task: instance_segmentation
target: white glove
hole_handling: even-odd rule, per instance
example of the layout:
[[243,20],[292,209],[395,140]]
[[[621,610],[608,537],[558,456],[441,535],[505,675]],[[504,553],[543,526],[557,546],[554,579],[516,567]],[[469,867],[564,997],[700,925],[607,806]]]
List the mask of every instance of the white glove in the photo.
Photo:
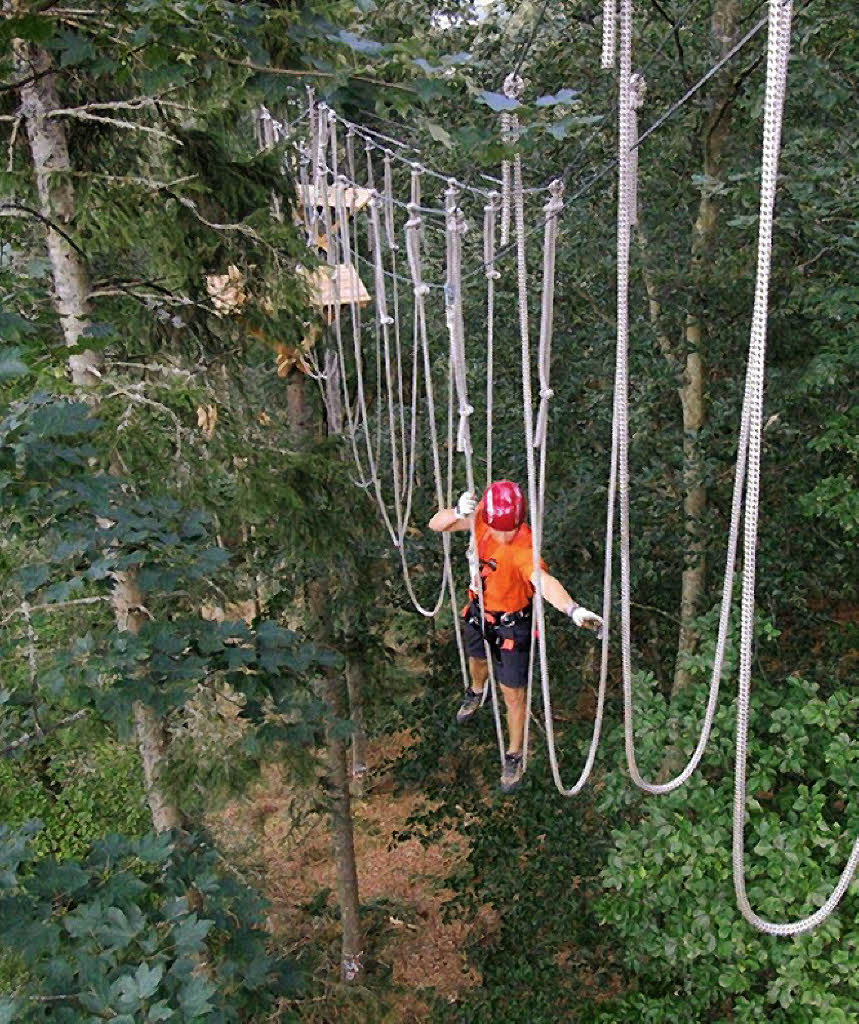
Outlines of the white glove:
[[567,613],[577,627],[584,627],[593,630],[599,637],[601,635],[603,624],[601,617],[581,606],[573,605]]
[[477,507],[478,502],[476,497],[473,493],[466,491],[461,494],[454,509],[456,515],[458,519],[465,519],[473,515]]

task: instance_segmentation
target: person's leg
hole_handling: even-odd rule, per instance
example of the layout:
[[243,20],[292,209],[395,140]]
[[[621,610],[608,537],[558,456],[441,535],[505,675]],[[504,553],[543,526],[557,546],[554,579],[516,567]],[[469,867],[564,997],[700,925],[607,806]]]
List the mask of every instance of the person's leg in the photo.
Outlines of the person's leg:
[[471,683],[471,689],[477,693],[482,693],[489,676],[489,671],[488,662],[485,657],[479,657],[469,656],[468,661],[469,672]]
[[459,709],[457,713],[457,723],[463,724],[471,719],[481,707],[483,703],[485,686],[489,673],[488,664],[486,660],[482,634],[478,628],[470,621],[466,620],[464,626],[464,640],[465,652],[468,658],[468,667],[470,679],[470,685],[464,695]]
[[501,688],[507,711],[508,733],[509,739],[506,752],[514,754],[521,754],[523,745],[525,719],[527,712],[526,702],[527,694],[527,689],[523,687],[510,687],[502,684]]

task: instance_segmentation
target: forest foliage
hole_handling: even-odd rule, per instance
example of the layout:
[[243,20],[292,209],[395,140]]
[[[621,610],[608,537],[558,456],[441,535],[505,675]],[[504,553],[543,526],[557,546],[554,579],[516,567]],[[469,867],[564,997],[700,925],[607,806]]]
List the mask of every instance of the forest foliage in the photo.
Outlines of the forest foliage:
[[[856,882],[838,912],[815,933],[785,941],[755,934],[735,911],[730,858],[736,636],[729,648],[721,706],[703,767],[678,793],[657,800],[633,791],[624,763],[617,658],[612,659],[608,723],[592,786],[568,803],[553,790],[539,732],[526,783],[514,802],[491,795],[498,776],[489,717],[464,737],[453,724],[457,669],[449,621],[414,617],[368,493],[353,486],[347,446],[324,434],[324,404],[312,380],[277,377],[277,346],[298,346],[313,316],[297,266],[314,262],[289,215],[296,183],[282,171],[283,150],[258,152],[252,113],[263,102],[287,121],[301,118],[308,85],[347,117],[390,133],[447,173],[486,184],[510,150],[499,139],[503,78],[521,59],[527,92],[519,112],[528,185],[567,175],[558,260],[546,546],[552,569],[584,604],[600,605],[614,351],[614,76],[600,70],[598,5],[315,0],[306,3],[146,2],[80,7],[24,1],[4,5],[0,24],[4,166],[0,173],[0,464],[3,682],[0,686],[0,1021],[312,1020],[350,1012],[350,993],[321,984],[309,954],[284,951],[267,931],[265,901],[206,830],[207,812],[246,791],[267,761],[283,762],[325,804],[314,766],[323,730],[348,740],[354,727],[327,714],[319,682],[355,658],[365,666],[370,733],[408,729],[414,740],[397,765],[398,783],[429,801],[400,832],[432,842],[451,828],[470,841],[448,911],[471,921],[489,904],[500,917],[491,936],[476,930],[466,952],[483,983],[435,1010],[438,1020],[727,1021],[858,1024]],[[855,386],[859,352],[857,156],[852,104],[859,61],[854,5],[838,0],[796,10],[777,213],[770,327],[747,836],[750,898],[759,913],[779,920],[808,913],[828,895],[859,828],[859,700],[855,693],[859,511]],[[694,747],[712,662],[755,268],[764,36],[641,147],[641,226],[633,247],[632,404],[634,627],[637,744],[646,776]],[[71,162],[50,180],[74,196],[74,216],[59,227],[90,274],[89,320],[76,349],[64,344],[26,125],[17,117],[21,79],[11,42],[51,55]],[[713,64],[719,47],[709,6],[640,2],[635,45],[649,85],[643,117],[649,124]],[[706,418],[695,437],[695,469],[709,496],[696,529],[707,574],[694,649],[682,657],[692,685],[673,694],[689,466],[680,399],[691,318],[702,325]],[[589,740],[595,665],[591,643],[552,620],[549,640],[563,766],[576,774]],[[495,474],[524,479],[514,273],[508,258],[497,286]],[[165,784],[187,827],[165,835],[153,834],[133,728],[139,704],[155,711],[169,740]],[[481,283],[464,296],[476,450],[482,452],[485,298]],[[248,294],[240,316],[217,315],[205,277],[239,268]],[[112,604],[116,580],[131,576],[140,588],[140,630],[120,629]],[[719,176],[703,166],[715,97],[726,97]],[[69,355],[97,352],[102,376],[85,394],[67,378]],[[423,586],[442,564],[433,540],[413,537],[408,551]],[[414,515],[418,526],[435,510],[430,462],[421,450]],[[390,633],[422,658],[423,678],[404,685]],[[715,228],[694,260],[692,239],[703,196],[713,201]],[[528,240],[533,313],[539,300],[540,233]],[[739,32],[759,16],[754,2],[727,4]],[[310,433],[295,430],[295,395],[310,409]],[[446,339],[439,324],[435,370],[443,380]],[[369,975],[365,985],[389,998],[390,978]],[[442,277],[441,251],[428,242],[429,270]],[[312,583],[324,585],[323,622]]]

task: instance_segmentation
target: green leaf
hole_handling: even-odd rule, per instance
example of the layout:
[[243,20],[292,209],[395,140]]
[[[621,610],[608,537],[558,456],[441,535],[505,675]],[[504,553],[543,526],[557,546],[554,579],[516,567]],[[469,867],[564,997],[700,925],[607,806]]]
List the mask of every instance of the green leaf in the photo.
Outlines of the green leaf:
[[23,1005],[20,1000],[7,997],[0,997],[0,1024],[14,1024],[15,1020],[20,1020],[18,1013],[23,1010]]
[[179,993],[179,1002],[182,1009],[189,1019],[193,1019],[204,1015],[212,1010],[212,1005],[209,1000],[216,990],[216,986],[206,979],[196,976],[192,976]]
[[501,93],[486,91],[479,91],[478,98],[495,112],[499,112],[513,110],[519,108],[521,105],[518,100],[508,97]]
[[20,359],[20,349],[11,348],[5,350],[0,356],[0,379],[9,379],[23,375],[29,372],[29,367]]
[[568,88],[564,88],[554,95],[550,94],[539,97],[535,102],[536,107],[545,107],[563,104],[568,105],[577,101],[579,95],[578,91]]
[[78,65],[91,58],[96,54],[92,41],[82,34],[67,29],[60,34],[60,42],[58,47],[61,51],[60,66],[65,67]]
[[141,999],[145,1000],[149,998],[156,992],[164,973],[164,968],[162,964],[158,964],[150,968],[147,964],[143,963],[139,965],[135,975],[135,980],[139,993]]
[[195,952],[201,947],[206,936],[215,923],[210,920],[199,920],[195,914],[185,920],[180,922],[173,932],[173,937],[177,950],[180,954],[187,955]]
[[446,147],[451,149],[453,142],[450,135],[446,130],[436,123],[431,121],[427,121],[426,126],[429,133],[432,138]]
[[372,55],[378,55],[382,53],[384,49],[384,45],[376,41],[345,30],[341,30],[339,33],[329,36],[330,41],[341,42],[357,52]]
[[31,334],[35,331],[36,327],[23,317],[15,313],[0,311],[0,339],[18,338],[22,335]]

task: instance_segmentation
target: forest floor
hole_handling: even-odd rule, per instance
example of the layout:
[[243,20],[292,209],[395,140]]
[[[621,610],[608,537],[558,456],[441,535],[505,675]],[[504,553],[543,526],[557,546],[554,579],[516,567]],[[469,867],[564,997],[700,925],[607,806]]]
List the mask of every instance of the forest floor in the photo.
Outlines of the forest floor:
[[[394,834],[404,828],[410,815],[426,804],[420,792],[395,792],[389,765],[410,744],[407,733],[373,741],[364,795],[352,800],[360,899],[374,923],[370,954],[379,966],[389,968],[397,990],[395,1015],[385,1018],[398,1024],[426,1020],[429,1010],[420,990],[432,989],[436,996],[453,1002],[464,989],[481,983],[478,972],[465,961],[464,948],[470,930],[476,923],[484,934],[494,931],[496,915],[488,906],[475,924],[459,919],[445,920],[443,906],[452,894],[445,882],[467,853],[467,842],[454,832],[424,848],[417,839],[394,842]],[[291,784],[285,772],[273,765],[247,801],[231,805],[218,816],[216,829],[229,848],[251,852],[258,883],[271,904],[270,926],[274,935],[283,937],[297,956],[303,948],[318,946],[337,933],[321,913],[334,905],[336,883],[331,855],[327,815],[317,813],[307,801],[307,786]]]

